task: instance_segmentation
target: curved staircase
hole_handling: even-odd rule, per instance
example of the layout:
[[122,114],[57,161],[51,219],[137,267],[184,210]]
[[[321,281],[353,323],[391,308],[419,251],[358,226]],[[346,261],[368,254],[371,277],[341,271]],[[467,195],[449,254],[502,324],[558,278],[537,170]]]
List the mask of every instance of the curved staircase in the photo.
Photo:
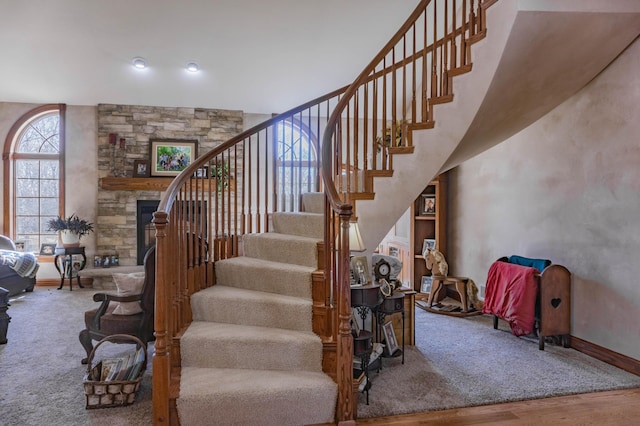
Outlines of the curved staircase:
[[[172,183],[153,218],[157,230],[156,339],[153,370],[154,424],[278,424],[353,423],[356,403],[352,380],[352,340],[349,324],[349,223],[356,215],[366,247],[375,247],[432,177],[496,145],[532,123],[580,89],[611,62],[640,33],[640,5],[626,0],[553,1],[507,0],[422,0],[402,27],[353,84],[277,116],[245,132],[200,157]],[[305,160],[310,172],[322,177],[320,196],[304,197],[302,211],[280,211],[273,142],[283,122],[311,131],[322,152],[321,172],[316,158]],[[198,168],[225,166],[236,180],[234,188],[190,178]],[[194,214],[192,203],[205,206]],[[294,193],[301,194],[310,188],[298,188]]]

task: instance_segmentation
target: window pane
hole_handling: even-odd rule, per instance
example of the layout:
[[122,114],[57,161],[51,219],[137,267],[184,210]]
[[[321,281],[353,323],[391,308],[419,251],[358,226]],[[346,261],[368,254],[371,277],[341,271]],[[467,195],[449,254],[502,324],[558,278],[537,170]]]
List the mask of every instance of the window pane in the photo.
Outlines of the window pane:
[[40,204],[40,214],[45,215],[57,214],[59,205],[59,200],[56,196],[55,198],[39,198]]
[[37,216],[21,216],[16,218],[16,226],[17,234],[38,234],[39,228],[39,222]]
[[317,171],[316,166],[315,152],[309,138],[309,134],[295,123],[285,122],[279,124],[276,131],[276,138],[278,169],[277,180],[277,191],[280,202],[279,208],[283,211],[297,210],[301,193],[316,190]]
[[16,213],[19,215],[39,215],[39,199],[34,197],[35,198],[20,198],[16,199]]
[[17,152],[28,153],[59,153],[59,117],[58,112],[40,117],[29,125],[20,136]]
[[57,231],[52,231],[48,230],[48,222],[56,216],[40,216],[39,219],[39,233],[49,235],[57,235]]
[[40,177],[46,179],[59,179],[59,163],[56,159],[56,161],[46,160],[40,161]]
[[16,163],[16,178],[38,178],[39,165],[40,161],[36,160],[17,160]]
[[16,197],[38,197],[38,191],[39,181],[36,179],[16,179]]
[[25,252],[39,252],[39,239],[37,235],[16,234],[16,241],[25,241]]
[[[45,236],[47,235],[40,236],[40,242],[42,243],[57,244],[58,242],[58,238],[57,234],[55,235]],[[37,250],[39,251],[40,248],[38,246]]]
[[18,152],[22,152],[35,153],[39,152],[39,148],[41,144],[43,138],[36,130],[29,126],[22,135],[18,148]]
[[51,136],[44,140],[41,147],[40,148],[40,152],[45,153],[57,153],[59,149],[59,139],[57,134]]
[[58,180],[40,180],[40,195],[44,197],[54,197],[58,195]]

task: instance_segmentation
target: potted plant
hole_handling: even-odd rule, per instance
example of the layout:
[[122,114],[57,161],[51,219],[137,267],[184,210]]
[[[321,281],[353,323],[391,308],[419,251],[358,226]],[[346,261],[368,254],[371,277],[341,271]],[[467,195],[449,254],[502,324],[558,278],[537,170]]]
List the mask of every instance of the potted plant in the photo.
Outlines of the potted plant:
[[215,164],[211,166],[211,176],[213,180],[217,182],[217,187],[220,191],[223,187],[228,189],[231,183],[230,190],[234,190],[233,179],[234,178],[230,176],[229,163],[225,163]]
[[79,218],[75,213],[65,219],[59,216],[48,221],[48,230],[59,232],[63,246],[68,247],[78,246],[81,237],[90,233],[93,232],[94,228],[93,224],[84,219]]

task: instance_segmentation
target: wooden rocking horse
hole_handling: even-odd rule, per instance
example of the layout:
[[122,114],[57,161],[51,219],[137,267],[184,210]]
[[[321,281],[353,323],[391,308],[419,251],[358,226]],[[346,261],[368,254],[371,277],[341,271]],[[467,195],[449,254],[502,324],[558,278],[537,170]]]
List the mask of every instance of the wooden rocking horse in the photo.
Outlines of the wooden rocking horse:
[[426,263],[426,267],[431,273],[433,281],[427,302],[427,307],[432,309],[434,303],[438,303],[447,296],[446,286],[454,286],[460,300],[462,313],[465,314],[473,310],[478,304],[478,290],[476,285],[471,278],[465,277],[448,276],[448,264],[443,254],[439,251],[435,249],[431,249],[427,247],[422,254]]

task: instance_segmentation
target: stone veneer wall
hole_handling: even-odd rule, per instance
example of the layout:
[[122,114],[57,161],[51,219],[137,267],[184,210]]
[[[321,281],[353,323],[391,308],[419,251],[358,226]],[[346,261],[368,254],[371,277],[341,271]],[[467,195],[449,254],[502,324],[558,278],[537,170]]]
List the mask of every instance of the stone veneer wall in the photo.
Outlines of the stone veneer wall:
[[[99,104],[97,109],[98,139],[98,177],[117,176],[132,176],[134,159],[149,159],[150,140],[163,139],[198,140],[198,157],[241,132],[243,128],[243,112],[237,111],[210,109]],[[137,240],[136,233],[136,200],[159,200],[163,194],[158,191],[118,191],[102,190],[99,186],[96,225],[96,255],[118,254],[121,265],[135,265]],[[124,150],[109,144],[109,133],[116,133],[118,137],[127,139]]]

